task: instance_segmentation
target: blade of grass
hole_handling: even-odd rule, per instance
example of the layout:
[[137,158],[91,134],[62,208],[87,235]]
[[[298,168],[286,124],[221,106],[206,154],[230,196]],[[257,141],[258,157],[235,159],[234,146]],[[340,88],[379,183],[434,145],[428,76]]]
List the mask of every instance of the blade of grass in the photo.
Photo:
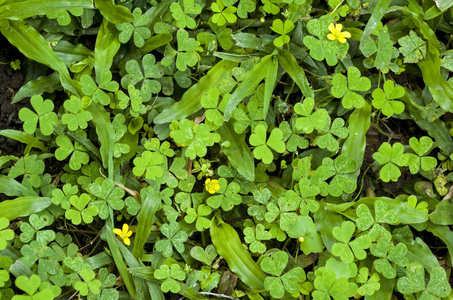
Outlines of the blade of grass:
[[364,43],[375,29],[382,18],[385,14],[391,2],[391,0],[379,0],[370,18],[367,23],[365,28],[360,42],[360,47]]
[[41,63],[53,69],[59,74],[61,83],[63,88],[80,97],[76,84],[71,78],[65,64],[57,57],[48,43],[32,26],[26,24],[22,21],[4,20],[0,25],[0,32],[6,37],[10,43],[20,50],[26,57]]
[[101,13],[105,19],[111,23],[116,24],[127,23],[131,22],[135,19],[133,15],[125,6],[119,5],[115,5],[113,0],[95,0],[96,7]]
[[34,95],[40,95],[45,92],[50,93],[54,92],[56,90],[61,90],[61,85],[59,81],[59,75],[55,72],[50,75],[46,76],[41,76],[35,80],[27,82],[25,85],[23,85],[15,95],[11,104],[17,103],[24,98],[28,97],[32,97]]
[[264,56],[259,63],[253,67],[244,80],[238,87],[231,96],[229,100],[225,109],[224,116],[224,120],[227,121],[230,119],[234,111],[238,105],[244,98],[253,93],[253,92],[261,81],[265,78],[267,72],[268,65],[272,63],[272,55]]
[[94,68],[95,66],[96,80],[98,82],[100,82],[100,76],[103,70],[109,70],[111,67],[113,62],[113,58],[118,51],[121,45],[118,39],[118,33],[110,31],[108,25],[108,21],[104,19],[99,29],[96,41],[94,53],[95,57]]
[[133,256],[140,260],[144,253],[144,246],[151,232],[151,228],[154,223],[154,216],[156,212],[160,209],[161,203],[161,196],[159,190],[159,186],[155,184],[148,187],[147,195],[142,195],[142,206],[137,218],[138,220],[133,251]]
[[21,197],[11,200],[5,200],[0,203],[0,218],[4,217],[11,221],[19,217],[25,217],[31,214],[39,212],[47,208],[52,204],[50,198],[46,197],[29,196],[25,197]]
[[53,12],[61,10],[66,10],[76,8],[94,8],[91,0],[48,0],[44,1],[40,0],[16,0],[14,1],[9,1],[0,5],[0,20],[3,19],[19,20],[39,15],[47,14]]
[[23,192],[27,190],[27,188],[12,178],[4,175],[0,175],[0,193],[6,194],[8,196],[22,196]]
[[263,119],[266,119],[273,92],[276,82],[277,78],[278,64],[278,60],[276,56],[274,56],[276,55],[272,56],[272,62],[268,65],[265,83],[264,97],[263,102]]
[[310,88],[307,78],[304,71],[302,67],[300,67],[293,55],[284,49],[279,49],[279,62],[282,67],[290,76],[299,87],[305,97],[309,97],[314,98],[314,92],[312,88]]

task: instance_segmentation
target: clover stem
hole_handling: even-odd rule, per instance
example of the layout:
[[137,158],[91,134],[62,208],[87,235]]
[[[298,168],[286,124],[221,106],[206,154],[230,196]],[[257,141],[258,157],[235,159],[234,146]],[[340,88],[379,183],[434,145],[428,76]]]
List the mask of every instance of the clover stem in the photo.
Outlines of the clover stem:
[[334,9],[334,10],[327,15],[331,16],[334,12],[335,13],[336,10],[343,4],[344,0],[342,0]]
[[283,251],[286,249],[287,245],[291,239],[289,238],[287,238],[282,248],[282,252]]
[[365,171],[362,176],[360,189],[359,190],[356,196],[352,201],[353,202],[355,202],[360,195],[363,188],[364,183],[364,179],[366,174],[370,168],[371,168],[372,164],[370,164]]
[[205,232],[207,231],[202,231],[204,232],[201,232],[202,244],[204,248],[206,245],[206,239]]
[[284,102],[287,103],[289,97],[294,87],[295,83],[294,80],[292,84],[292,85],[286,97]]
[[266,23],[264,23],[259,20],[261,19],[253,19],[249,20],[246,20],[250,23],[241,28],[235,31],[233,34],[239,32],[243,31],[242,30],[247,28],[251,26],[254,27],[259,27],[264,26],[262,25]]

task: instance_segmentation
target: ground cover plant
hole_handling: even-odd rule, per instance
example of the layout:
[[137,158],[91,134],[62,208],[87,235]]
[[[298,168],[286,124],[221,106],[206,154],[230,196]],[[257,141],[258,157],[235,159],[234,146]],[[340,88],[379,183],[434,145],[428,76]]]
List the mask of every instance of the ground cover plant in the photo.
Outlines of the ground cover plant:
[[0,135],[23,145],[3,152],[0,161],[0,299],[292,299],[451,299],[453,240],[453,80],[449,73],[453,71],[453,2],[440,0],[133,0],[0,0],[0,31],[6,42],[23,55],[1,62],[3,70],[26,77],[21,88],[12,88],[8,105],[21,105],[16,118],[20,128],[1,128]]

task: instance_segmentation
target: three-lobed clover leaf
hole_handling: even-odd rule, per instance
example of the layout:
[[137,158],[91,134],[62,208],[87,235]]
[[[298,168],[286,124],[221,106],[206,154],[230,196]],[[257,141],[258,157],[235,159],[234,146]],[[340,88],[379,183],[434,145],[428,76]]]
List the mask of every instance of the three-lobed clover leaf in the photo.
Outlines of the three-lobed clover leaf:
[[375,292],[379,290],[381,286],[379,282],[380,278],[378,273],[374,272],[370,275],[369,269],[366,267],[361,267],[357,275],[356,280],[357,283],[361,283],[361,286],[358,288],[357,293],[362,296],[372,296]]
[[350,263],[354,261],[354,257],[360,260],[364,260],[367,255],[365,249],[368,249],[371,245],[372,239],[367,235],[362,235],[356,238],[352,241],[350,241],[355,231],[355,227],[354,222],[346,221],[341,224],[341,227],[337,226],[332,229],[332,234],[339,242],[332,245],[331,251],[335,256],[339,256],[342,262]]
[[87,152],[86,148],[76,141],[75,140],[73,145],[71,141],[66,135],[59,135],[56,139],[56,144],[60,147],[55,150],[55,157],[61,161],[66,159],[70,155],[69,165],[72,170],[78,170],[83,166],[81,165],[87,164],[89,160],[89,156]]
[[162,264],[160,268],[154,271],[154,277],[160,280],[164,280],[161,285],[161,290],[166,293],[168,292],[177,293],[179,292],[181,288],[178,281],[182,281],[186,278],[186,274],[182,271],[180,266],[177,264],[173,264],[169,267],[170,266]]
[[411,29],[408,36],[401,37],[398,41],[401,47],[399,49],[401,53],[404,57],[404,63],[416,63],[422,60],[426,57],[427,47],[427,43],[422,39]]
[[35,154],[29,156],[21,157],[11,168],[8,174],[9,177],[14,178],[23,175],[22,184],[26,186],[31,188],[33,187],[37,188],[41,186],[42,182],[41,176],[44,172],[45,168],[45,164],[42,160],[38,160],[38,156]]
[[272,25],[271,28],[273,31],[281,35],[281,36],[277,37],[273,42],[276,47],[281,47],[285,44],[289,43],[290,39],[288,35],[288,33],[292,31],[295,27],[293,22],[290,20],[285,20],[284,24],[283,21],[279,19],[275,19],[277,20],[274,20]]
[[282,130],[283,134],[283,140],[286,144],[286,147],[289,152],[296,152],[298,148],[301,149],[306,149],[309,145],[308,140],[301,136],[301,135],[295,132],[298,130],[295,130],[295,125],[291,126],[287,121],[284,121],[279,124],[279,128]]
[[347,278],[343,277],[338,277],[333,270],[322,267],[315,271],[316,276],[314,282],[314,287],[317,289],[312,293],[313,299],[349,299],[355,295],[357,290],[357,286],[354,282],[349,282]]
[[74,131],[78,130],[79,128],[86,129],[88,125],[88,121],[92,120],[91,112],[83,110],[82,105],[82,100],[75,96],[71,95],[70,99],[64,102],[64,107],[67,112],[63,114],[61,119],[63,124],[66,124],[69,130]]
[[152,151],[144,151],[141,157],[136,157],[133,162],[135,166],[133,169],[134,176],[141,176],[145,173],[145,178],[150,179],[154,179],[162,177],[164,173],[164,168],[165,168],[164,164],[166,161],[165,156],[160,153]]
[[[159,63],[156,64],[155,56],[151,54],[145,54],[142,59],[141,64],[136,60],[129,60],[126,64],[125,68],[127,73],[121,80],[121,86],[126,89],[130,84],[140,89],[140,96],[144,102],[151,100],[152,94],[158,94],[161,90],[161,83],[155,79],[161,78],[165,72],[163,66]],[[127,101],[120,101],[118,108],[125,109],[127,106]]]
[[361,94],[355,92],[361,92],[368,91],[371,87],[371,81],[366,77],[361,77],[361,73],[359,69],[352,66],[347,69],[347,78],[343,75],[339,73],[335,74],[332,78],[332,86],[331,90],[332,96],[338,98],[342,98],[342,104],[347,110],[353,107],[358,108],[363,108],[365,105],[365,100]]
[[178,70],[183,72],[187,70],[189,66],[190,68],[196,65],[199,59],[199,55],[196,53],[198,45],[195,39],[189,37],[189,33],[183,29],[179,29],[177,33],[177,39],[178,49],[177,51],[168,44],[165,50],[164,55],[165,55],[161,62],[164,67],[170,66],[176,56],[176,66]]
[[75,290],[79,291],[80,295],[85,296],[86,296],[90,293],[94,294],[95,295],[100,293],[101,283],[98,279],[94,279],[96,275],[94,271],[89,268],[84,267],[79,271],[78,272],[82,280],[80,280],[74,283],[73,286]]
[[400,101],[396,101],[393,99],[398,99],[404,96],[405,92],[404,88],[401,86],[396,86],[395,88],[393,81],[389,80],[384,83],[384,90],[378,88],[373,91],[372,95],[373,99],[372,104],[376,109],[382,109],[382,113],[386,116],[390,117],[394,114],[399,114],[403,112],[405,107],[404,103]]
[[20,229],[22,233],[20,235],[20,240],[25,243],[29,242],[34,238],[36,233],[36,240],[41,241],[45,243],[49,243],[51,241],[55,239],[55,232],[51,230],[47,230],[41,231],[41,229],[52,224],[54,220],[53,216],[47,211],[43,211],[36,214],[30,215],[28,222],[25,222],[20,225]]
[[232,182],[228,184],[227,180],[224,178],[219,178],[219,182],[220,188],[215,195],[208,198],[206,202],[209,206],[215,209],[221,207],[225,211],[229,211],[233,209],[236,205],[240,205],[242,202],[242,197],[239,193],[241,189],[240,185],[236,182]]
[[170,132],[170,137],[172,137],[176,144],[185,146],[185,155],[193,160],[197,157],[203,157],[206,155],[208,146],[212,146],[216,143],[220,141],[220,135],[216,133],[211,132],[211,128],[207,125],[202,123],[200,124],[195,124],[192,120],[184,119],[179,122],[174,123],[178,125]]
[[380,30],[378,34],[377,45],[375,41],[370,37],[364,41],[360,49],[366,58],[364,61],[365,66],[370,69],[375,67],[384,73],[388,73],[390,69],[396,73],[399,69],[397,64],[391,62],[391,60],[397,58],[399,54],[398,50],[393,46],[394,42],[390,38],[390,34],[384,30]]
[[384,182],[388,182],[391,180],[396,182],[401,175],[401,171],[398,167],[406,166],[408,161],[408,156],[404,152],[404,146],[400,143],[395,143],[392,145],[386,142],[379,147],[378,152],[374,153],[372,156],[379,164],[383,166],[379,173],[380,177]]
[[206,120],[216,126],[215,129],[223,125],[223,116],[221,112],[219,110],[219,99],[220,93],[218,89],[217,88],[213,88],[209,90],[202,96],[201,100],[201,104],[206,110],[205,112]]
[[125,194],[124,190],[116,186],[113,180],[109,179],[102,180],[97,180],[88,187],[88,191],[100,200],[92,203],[97,206],[99,210],[99,214],[101,217],[101,211],[105,211],[104,212],[103,216],[108,215],[108,211],[107,204],[114,210],[119,210],[123,209],[124,205],[123,198]]
[[139,48],[143,47],[145,43],[145,40],[151,38],[151,33],[150,29],[146,26],[150,20],[149,16],[146,14],[142,14],[142,10],[138,7],[133,10],[132,14],[134,15],[135,20],[131,23],[124,23],[116,25],[117,29],[121,31],[118,37],[119,41],[124,44],[128,42],[133,35],[134,44]]
[[100,103],[105,106],[105,105],[109,105],[111,100],[108,94],[104,90],[112,92],[118,91],[119,85],[116,81],[112,81],[112,73],[107,69],[101,71],[98,84],[94,80],[89,74],[85,74],[80,77],[80,82],[82,85],[82,92],[87,96],[91,96],[92,101],[96,103]]
[[310,216],[299,216],[296,222],[290,225],[286,231],[289,237],[294,238],[299,240],[300,248],[306,256],[312,253],[318,253],[323,251],[324,245],[318,232],[315,224]]
[[264,5],[263,4],[262,8],[266,13],[275,15],[279,13],[280,11],[280,7],[276,4],[282,3],[282,0],[261,0],[261,1]]
[[333,136],[337,136],[339,138],[344,139],[348,137],[349,132],[348,128],[344,127],[345,121],[341,118],[336,118],[331,125],[330,131],[322,135],[318,135],[315,139],[316,144],[321,148],[327,148],[329,151],[334,152],[338,150],[340,144],[338,140]]
[[237,9],[236,7],[232,6],[225,7],[222,0],[216,0],[218,1],[212,3],[211,6],[212,11],[216,13],[212,15],[212,22],[216,24],[218,25],[216,26],[222,26],[226,24],[226,22],[231,23],[235,23],[237,19],[236,13]]
[[277,203],[271,202],[267,203],[267,211],[265,214],[265,220],[270,223],[275,221],[279,217],[279,225],[282,230],[287,230],[289,226],[297,221],[297,214],[295,211],[299,208],[300,202],[293,198],[281,197],[277,201]]
[[58,118],[57,114],[53,112],[54,106],[53,102],[48,99],[44,101],[40,95],[35,95],[29,100],[36,113],[25,107],[20,110],[18,115],[20,120],[24,122],[23,127],[25,132],[29,134],[35,133],[38,122],[39,121],[40,130],[42,134],[47,136],[52,134],[54,130],[54,126],[58,123]]
[[262,160],[266,164],[270,164],[273,160],[273,154],[270,148],[274,150],[279,153],[283,153],[285,150],[285,143],[282,141],[283,135],[282,131],[278,128],[274,128],[271,133],[268,140],[267,137],[267,130],[265,126],[259,123],[254,129],[254,133],[250,135],[249,141],[251,145],[256,147],[253,151],[254,157]]
[[[8,239],[9,240],[12,240],[14,237],[14,231],[10,229],[8,229],[9,224],[9,220],[7,218],[3,217],[1,217],[0,220],[0,250],[2,250],[6,248]],[[0,278],[0,282],[1,284],[1,280]]]
[[258,225],[254,228],[250,227],[246,227],[244,230],[244,239],[249,245],[251,251],[255,253],[264,253],[266,250],[266,245],[260,241],[270,240],[271,238],[271,234],[267,231],[265,229],[264,225],[260,224],[256,224]]
[[65,217],[69,220],[75,225],[79,225],[82,221],[87,224],[92,223],[93,221],[93,217],[99,213],[98,207],[91,205],[87,207],[91,200],[91,198],[89,194],[84,193],[79,196],[75,195],[71,196],[70,201],[72,207],[65,212]]
[[172,12],[172,16],[175,20],[175,23],[178,28],[184,28],[188,27],[190,29],[196,29],[196,23],[192,16],[200,14],[202,10],[201,5],[194,3],[194,0],[183,0],[170,4],[170,11]]
[[306,35],[303,40],[304,45],[310,50],[310,56],[316,60],[321,61],[325,59],[329,66],[334,66],[338,63],[338,59],[344,57],[347,53],[349,46],[348,42],[342,43],[337,40],[330,40],[326,37],[329,33],[329,25],[334,23],[334,19],[328,15],[324,15],[318,19],[313,19],[308,22],[307,27],[308,30],[311,35]]
[[294,110],[297,114],[303,116],[296,119],[295,123],[295,127],[297,131],[308,134],[312,133],[315,129],[321,132],[328,132],[331,124],[331,119],[326,110],[322,108],[317,110],[313,114],[312,112],[315,104],[313,98],[306,98],[302,103],[298,103],[294,106]]
[[436,167],[437,163],[437,159],[433,157],[426,156],[432,149],[434,144],[431,138],[427,136],[422,136],[419,140],[415,137],[411,137],[409,140],[409,144],[411,148],[416,154],[410,153],[407,154],[408,159],[408,163],[409,169],[412,174],[415,174],[419,172],[420,168],[425,171],[428,171]]
[[171,257],[173,253],[173,246],[179,253],[183,253],[185,248],[183,243],[189,238],[186,232],[180,230],[180,224],[176,222],[172,222],[168,224],[168,223],[163,224],[160,228],[161,233],[166,237],[166,239],[162,239],[156,242],[155,246],[157,251],[162,252],[162,255],[166,257]]
[[186,210],[187,215],[183,219],[189,224],[190,224],[196,221],[195,226],[197,230],[201,232],[205,229],[209,228],[211,224],[211,220],[205,217],[212,213],[212,208],[204,204],[200,204],[196,209],[194,208],[190,208]]

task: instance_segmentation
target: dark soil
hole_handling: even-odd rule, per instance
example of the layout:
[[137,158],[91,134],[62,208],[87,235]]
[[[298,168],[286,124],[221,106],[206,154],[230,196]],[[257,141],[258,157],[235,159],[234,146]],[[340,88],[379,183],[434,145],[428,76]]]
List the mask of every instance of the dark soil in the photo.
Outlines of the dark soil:
[[[24,56],[1,35],[0,36],[0,118],[0,130],[9,129],[22,130],[22,121],[19,120],[18,115],[18,111],[25,105],[21,103],[11,104],[12,99],[21,86],[24,80],[24,69],[15,71],[11,68],[9,63],[17,59],[24,61]],[[3,155],[16,154],[20,154],[22,151],[23,145],[19,142],[6,137],[0,136],[0,150]]]

